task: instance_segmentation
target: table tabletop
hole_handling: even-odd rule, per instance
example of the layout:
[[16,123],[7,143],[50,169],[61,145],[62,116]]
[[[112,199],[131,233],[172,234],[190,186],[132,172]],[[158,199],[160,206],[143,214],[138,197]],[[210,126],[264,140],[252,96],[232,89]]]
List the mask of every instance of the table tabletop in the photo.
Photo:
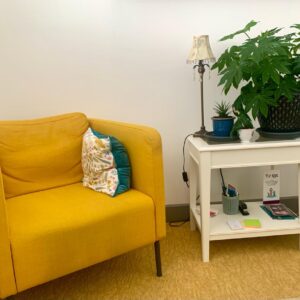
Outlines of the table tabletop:
[[237,150],[250,149],[271,148],[294,147],[300,146],[300,138],[287,140],[274,140],[263,138],[256,135],[251,142],[247,143],[241,143],[239,140],[226,143],[209,142],[204,139],[197,137],[190,137],[189,142],[200,152],[220,151],[227,150]]

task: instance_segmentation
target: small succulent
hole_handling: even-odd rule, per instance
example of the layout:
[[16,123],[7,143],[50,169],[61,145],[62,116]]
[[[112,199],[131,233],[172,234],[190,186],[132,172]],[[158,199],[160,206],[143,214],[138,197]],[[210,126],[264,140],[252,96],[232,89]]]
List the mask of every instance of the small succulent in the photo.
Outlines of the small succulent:
[[230,117],[230,114],[231,106],[229,102],[221,101],[221,102],[216,104],[214,107],[214,111],[217,113],[218,117],[227,118],[225,117]]

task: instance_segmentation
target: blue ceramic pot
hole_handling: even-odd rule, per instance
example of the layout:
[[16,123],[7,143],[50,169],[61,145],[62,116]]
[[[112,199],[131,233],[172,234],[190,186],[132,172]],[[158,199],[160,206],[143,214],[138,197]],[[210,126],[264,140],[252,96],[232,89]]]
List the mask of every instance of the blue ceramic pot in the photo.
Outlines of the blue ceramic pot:
[[220,136],[225,137],[230,136],[230,133],[232,129],[234,121],[234,117],[229,117],[225,118],[219,117],[214,117],[212,118],[213,122],[213,131],[215,136]]

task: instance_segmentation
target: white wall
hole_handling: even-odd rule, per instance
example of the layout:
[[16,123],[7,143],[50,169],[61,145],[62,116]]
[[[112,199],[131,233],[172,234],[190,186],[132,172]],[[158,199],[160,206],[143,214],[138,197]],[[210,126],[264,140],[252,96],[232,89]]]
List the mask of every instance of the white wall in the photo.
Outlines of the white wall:
[[[74,0],[0,0],[0,119],[19,119],[39,117],[80,110],[90,116],[145,124],[157,128],[161,133],[163,140],[167,203],[187,203],[187,190],[181,179],[182,163],[182,147],[183,137],[200,128],[200,110],[199,83],[193,80],[192,66],[185,63],[192,41],[192,35],[209,34],[214,55],[218,56],[231,42],[222,43],[217,41],[224,35],[239,29],[252,19],[261,21],[253,33],[276,26],[286,27],[299,21],[300,0],[283,1],[279,0],[229,0],[223,1],[209,0]],[[246,170],[226,170],[225,174],[228,179],[239,186],[241,194],[248,197],[259,197],[261,193],[261,170],[254,168]],[[207,72],[205,80],[205,121],[209,128],[214,102],[223,99],[234,100],[234,93],[225,98],[217,86],[218,79],[215,72]],[[282,168],[283,180],[282,188],[286,196],[296,194],[296,169],[290,168]],[[218,175],[214,173],[213,193],[217,197],[219,192]]]

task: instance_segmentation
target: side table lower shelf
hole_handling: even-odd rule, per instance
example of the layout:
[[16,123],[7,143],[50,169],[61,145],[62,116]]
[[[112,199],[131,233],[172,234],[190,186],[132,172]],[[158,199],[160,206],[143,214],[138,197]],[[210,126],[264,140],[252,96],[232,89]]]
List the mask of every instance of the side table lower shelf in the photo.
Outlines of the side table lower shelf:
[[[211,208],[218,210],[218,215],[210,218],[210,228],[209,241],[218,240],[235,239],[257,237],[280,235],[295,234],[300,234],[300,225],[299,218],[292,220],[274,220],[269,216],[260,208],[261,202],[247,202],[248,210],[250,214],[249,216],[242,216],[241,214],[231,215],[227,215],[223,213],[222,206],[221,204],[211,205]],[[261,228],[253,229],[231,230],[226,222],[229,220],[240,220],[252,218],[259,219],[261,223],[262,227]],[[199,229],[201,232],[201,220],[200,216],[196,210],[196,208],[192,208],[192,214]]]

